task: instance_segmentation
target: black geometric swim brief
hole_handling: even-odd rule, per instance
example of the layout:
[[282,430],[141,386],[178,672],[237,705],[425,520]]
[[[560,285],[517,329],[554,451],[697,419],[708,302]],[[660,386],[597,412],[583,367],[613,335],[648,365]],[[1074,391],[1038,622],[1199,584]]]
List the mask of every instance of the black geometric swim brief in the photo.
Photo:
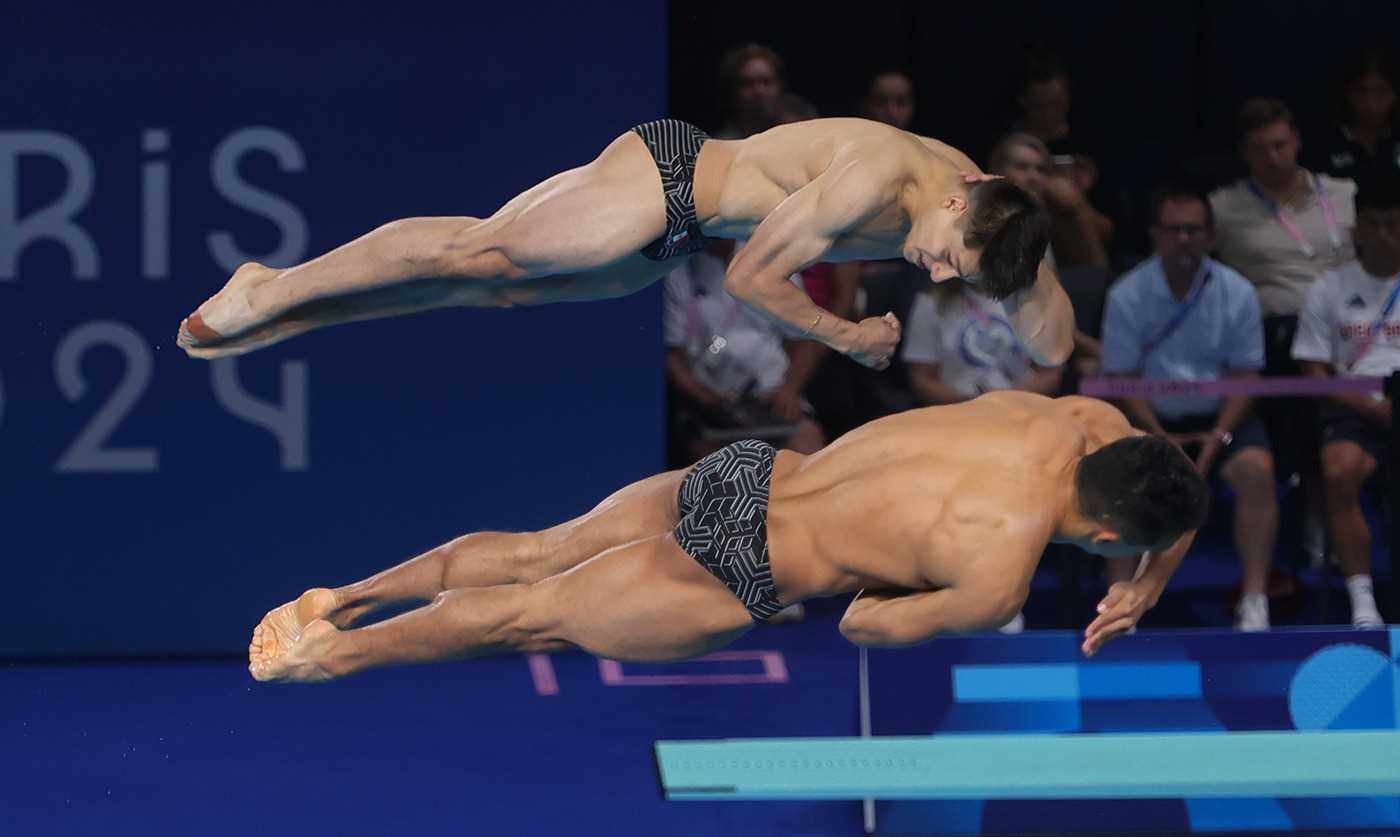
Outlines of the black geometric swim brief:
[[696,252],[704,248],[707,238],[702,234],[696,215],[693,186],[696,160],[707,135],[698,128],[685,122],[672,119],[662,119],[640,125],[631,129],[646,142],[662,179],[667,224],[664,234],[642,249],[642,254],[653,261],[662,261]]
[[766,525],[770,484],[776,450],[769,444],[755,440],[737,441],[699,460],[684,479],[678,494],[681,521],[673,533],[680,546],[728,587],[745,606],[756,623],[767,619],[783,609],[777,598],[770,568]]

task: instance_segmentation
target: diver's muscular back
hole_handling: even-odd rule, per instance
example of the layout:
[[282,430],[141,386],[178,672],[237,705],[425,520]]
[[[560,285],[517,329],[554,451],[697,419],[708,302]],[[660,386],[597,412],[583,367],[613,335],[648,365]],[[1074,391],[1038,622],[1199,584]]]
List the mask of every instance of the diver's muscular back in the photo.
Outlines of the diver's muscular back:
[[1042,549],[1049,540],[1077,458],[1132,432],[1122,414],[1103,403],[1081,398],[1052,399],[1025,393],[992,393],[962,404],[911,411],[873,422],[846,435],[821,452],[804,458],[786,451],[779,456],[770,493],[769,541],[776,582],[797,595],[827,595],[863,588],[927,589],[953,585],[967,571],[993,572],[1012,585],[1027,584]]
[[850,118],[829,118],[782,125],[741,141],[709,140],[701,152],[696,171],[696,208],[707,235],[744,238],[786,198],[826,174],[828,178],[857,166],[870,191],[889,201],[891,211],[872,220],[863,231],[896,244],[907,229],[907,219],[898,217],[897,192],[905,182],[915,179],[956,183],[961,172],[980,172],[972,160],[948,145],[869,120]]

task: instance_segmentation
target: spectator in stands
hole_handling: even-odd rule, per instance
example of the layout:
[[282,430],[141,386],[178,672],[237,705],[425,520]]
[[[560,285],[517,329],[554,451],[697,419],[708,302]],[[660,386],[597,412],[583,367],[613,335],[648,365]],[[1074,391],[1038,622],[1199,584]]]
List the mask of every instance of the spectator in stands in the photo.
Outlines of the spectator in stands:
[[[1155,254],[1121,278],[1110,290],[1103,329],[1103,368],[1106,373],[1164,379],[1212,380],[1224,377],[1256,377],[1265,362],[1259,306],[1254,286],[1232,269],[1205,256],[1213,244],[1214,228],[1210,206],[1203,194],[1178,186],[1167,186],[1154,194],[1151,235]],[[1202,476],[1218,473],[1236,494],[1233,536],[1243,567],[1242,597],[1236,611],[1236,627],[1250,632],[1269,629],[1267,587],[1278,526],[1274,465],[1269,436],[1262,422],[1252,414],[1249,396],[1165,396],[1151,399],[1126,399],[1122,406],[1133,422],[1145,431],[1170,438],[1192,456]],[[1109,561],[1111,580],[1131,579],[1137,561]]]
[[1385,174],[1400,174],[1400,132],[1397,128],[1400,112],[1397,106],[1397,86],[1400,82],[1394,54],[1385,47],[1367,47],[1354,54],[1344,70],[1334,106],[1337,121],[1329,132],[1309,143],[1305,149],[1317,170],[1339,178],[1351,179],[1360,186],[1373,177]]
[[[1357,262],[1351,262],[1326,274],[1311,286],[1291,351],[1309,376],[1385,376],[1400,369],[1400,326],[1394,315],[1400,288],[1400,179],[1393,175],[1368,178],[1355,196]],[[1350,598],[1353,624],[1359,627],[1380,627],[1383,623],[1374,599],[1370,573],[1371,535],[1360,502],[1361,488],[1387,460],[1393,404],[1379,395],[1339,394],[1326,397],[1323,406],[1322,473],[1330,542],[1344,574]]]
[[[919,404],[929,406],[962,402],[989,391],[1015,389],[1051,396],[1058,394],[1061,382],[1061,368],[1038,368],[1030,361],[1011,328],[1002,304],[974,292],[971,286],[961,282],[946,282],[927,289],[916,296],[904,328],[901,357],[907,368],[910,383]],[[1020,633],[1024,628],[1024,617],[1020,612],[1000,629],[1004,633]]]
[[775,106],[775,124],[786,124],[818,118],[819,112],[815,106],[806,98],[790,92],[786,92],[779,96]]
[[738,302],[722,288],[729,255],[728,242],[717,242],[688,259],[664,279],[666,366],[673,397],[673,432],[678,436],[677,459],[689,463],[739,438],[764,438],[781,447],[804,453],[816,452],[826,443],[820,429],[801,399],[791,408],[775,401],[775,395],[784,389],[792,369],[779,327]]
[[876,120],[903,130],[911,130],[916,108],[912,78],[900,71],[889,70],[878,73],[870,79],[860,111],[867,118]]
[[1108,261],[1100,231],[1099,217],[1066,167],[1054,167],[1049,149],[1039,137],[1026,133],[1012,133],[1002,138],[993,148],[988,159],[988,171],[1003,176],[1042,199],[1052,219],[1052,237],[1050,255],[1056,267],[1083,265],[1106,268]]
[[[1051,218],[1051,243],[1046,256],[1055,267],[1074,307],[1076,319],[1075,350],[1070,362],[1079,373],[1090,375],[1096,371],[1101,351],[1097,337],[1108,280],[1108,260],[1098,233],[1096,214],[1073,179],[1067,176],[1064,169],[1052,167],[1050,151],[1039,138],[1026,133],[1013,133],[1004,137],[993,147],[988,160],[988,171],[1005,177],[1038,197],[1045,203]],[[1061,262],[1061,254],[1070,254]]]
[[[1025,72],[1017,100],[1023,114],[1012,130],[1037,137],[1046,145],[1054,165],[1065,172],[1081,194],[1092,203],[1101,205],[1106,199],[1106,191],[1100,181],[1099,161],[1102,157],[1101,148],[1091,138],[1072,130],[1069,121],[1071,91],[1069,75],[1063,60],[1057,53],[1035,49],[1027,57]],[[1114,222],[1106,215],[1094,208],[1093,226],[1103,247],[1107,248],[1113,239]]]
[[760,44],[746,43],[731,48],[721,57],[718,67],[719,97],[723,115],[723,126],[712,135],[718,139],[741,139],[769,128],[778,123],[779,102],[785,90],[784,61],[774,50]]
[[[1209,198],[1216,217],[1218,256],[1256,286],[1264,322],[1266,372],[1275,375],[1299,374],[1290,354],[1300,310],[1309,289],[1320,276],[1352,259],[1351,231],[1354,224],[1354,183],[1305,170],[1298,162],[1300,143],[1292,112],[1279,100],[1258,98],[1243,103],[1237,118],[1238,150],[1248,170],[1248,177],[1214,192]],[[1323,558],[1322,496],[1318,486],[1316,457],[1319,447],[1313,415],[1308,406],[1267,400],[1260,411],[1269,426],[1283,473],[1303,475],[1307,514],[1303,515],[1300,537],[1303,549],[1315,563]]]
[[1032,364],[1016,338],[1001,304],[977,293],[964,282],[947,282],[935,285],[917,296],[905,325],[901,356],[908,368],[912,387],[921,405],[930,406],[963,402],[989,391],[1014,389],[1054,396],[1060,385],[1060,367],[1039,368]]
[[1236,126],[1240,152],[1250,176],[1209,196],[1216,219],[1218,248],[1220,259],[1238,271],[1257,288],[1264,322],[1268,370],[1286,375],[1296,371],[1289,352],[1297,326],[1297,317],[1310,287],[1324,273],[1352,259],[1351,230],[1354,225],[1354,183],[1314,173],[1297,164],[1300,144],[1292,113],[1281,101],[1270,99],[1251,99],[1242,106]]

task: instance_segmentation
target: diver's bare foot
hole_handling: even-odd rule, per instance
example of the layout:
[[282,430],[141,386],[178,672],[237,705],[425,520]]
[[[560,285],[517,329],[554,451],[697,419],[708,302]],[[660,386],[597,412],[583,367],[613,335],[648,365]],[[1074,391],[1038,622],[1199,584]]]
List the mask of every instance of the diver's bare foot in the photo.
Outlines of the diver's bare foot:
[[314,588],[306,591],[297,599],[269,611],[255,628],[248,648],[250,669],[257,678],[259,671],[287,652],[298,643],[307,627],[315,621],[327,619],[339,608],[335,592],[325,588]]
[[250,261],[238,268],[225,286],[181,323],[177,339],[177,344],[188,351],[198,348],[207,352],[215,349],[218,345],[255,327],[270,318],[254,311],[250,297],[256,287],[277,277],[282,272]]
[[293,641],[274,656],[262,657],[250,663],[249,669],[254,678],[263,682],[318,682],[331,679],[335,677],[329,666],[334,644],[341,632],[325,619],[316,619],[307,624]]
[[[289,318],[285,316],[260,325],[233,338],[219,338],[211,345],[202,344],[183,347],[189,357],[207,360],[237,356],[267,347],[298,335],[308,329],[308,325],[302,321]],[[192,315],[191,320],[199,315]]]

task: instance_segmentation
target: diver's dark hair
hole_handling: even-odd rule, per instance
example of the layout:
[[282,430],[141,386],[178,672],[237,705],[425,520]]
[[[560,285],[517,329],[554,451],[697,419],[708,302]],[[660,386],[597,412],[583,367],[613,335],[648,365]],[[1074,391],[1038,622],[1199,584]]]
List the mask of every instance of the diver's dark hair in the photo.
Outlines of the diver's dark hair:
[[1076,490],[1080,510],[1088,517],[1117,531],[1127,544],[1148,546],[1163,545],[1202,525],[1207,517],[1209,501],[1208,486],[1188,457],[1174,444],[1157,436],[1132,436],[1115,441],[1084,457],[1076,472]]
[[1028,192],[1003,178],[975,183],[968,190],[968,208],[964,222],[963,242],[966,247],[981,251],[976,282],[979,291],[999,301],[1034,283],[1039,265],[1045,255],[1049,242],[1050,223],[1045,208]]

